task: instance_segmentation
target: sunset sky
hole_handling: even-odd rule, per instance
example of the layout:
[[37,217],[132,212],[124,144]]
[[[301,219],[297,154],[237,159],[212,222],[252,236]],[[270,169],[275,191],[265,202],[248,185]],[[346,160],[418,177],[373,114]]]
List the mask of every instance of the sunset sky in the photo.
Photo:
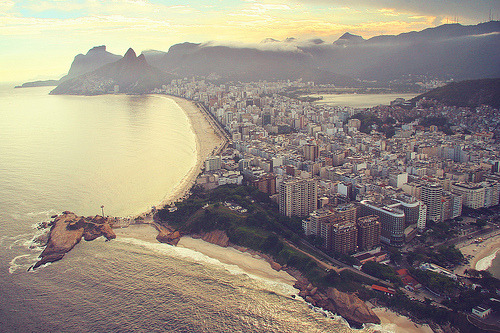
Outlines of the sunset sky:
[[456,20],[462,24],[475,24],[488,21],[490,14],[497,20],[500,12],[500,0],[379,0],[211,0],[186,1],[140,0],[40,0],[30,1],[0,0],[0,81],[14,82],[39,79],[58,78],[67,72],[74,56],[79,53],[86,53],[91,47],[104,44],[111,53],[122,54],[131,46],[139,53],[147,49],[167,50],[173,44],[186,41],[194,42],[221,41],[256,43],[267,37],[278,39],[293,37],[304,39],[319,37],[327,41],[333,41],[346,31],[368,38],[379,34],[394,34],[431,27]]

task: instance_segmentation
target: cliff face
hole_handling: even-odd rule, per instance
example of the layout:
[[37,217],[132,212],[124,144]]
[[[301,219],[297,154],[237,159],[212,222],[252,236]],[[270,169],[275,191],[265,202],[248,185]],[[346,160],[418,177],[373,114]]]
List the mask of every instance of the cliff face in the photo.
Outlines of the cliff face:
[[111,228],[108,218],[99,216],[91,217],[82,217],[66,210],[62,215],[56,216],[54,220],[50,223],[51,228],[46,247],[40,255],[39,260],[33,267],[33,270],[44,264],[57,261],[63,258],[65,254],[73,249],[75,245],[79,243],[82,237],[87,241],[93,240],[103,235],[108,240],[116,238],[116,236]]
[[307,279],[301,278],[293,285],[300,290],[299,295],[300,296],[313,305],[335,313],[341,316],[354,326],[359,327],[366,323],[372,323],[379,324],[380,320],[376,314],[360,299],[356,295],[348,293],[341,292],[334,288],[328,288],[325,290],[318,290],[318,288],[313,286]]
[[227,247],[229,244],[229,238],[227,235],[225,231],[217,230],[215,230],[202,235],[202,240],[223,247]]

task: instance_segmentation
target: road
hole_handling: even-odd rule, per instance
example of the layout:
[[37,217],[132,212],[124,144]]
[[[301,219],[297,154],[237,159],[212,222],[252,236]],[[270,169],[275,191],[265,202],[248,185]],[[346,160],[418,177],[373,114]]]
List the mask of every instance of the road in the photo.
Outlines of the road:
[[308,242],[302,239],[299,240],[301,245],[305,247],[310,251],[317,254],[320,257],[326,258],[329,262],[325,263],[329,265],[334,266],[339,268],[338,272],[345,270],[348,270],[354,273],[363,277],[377,282],[378,283],[387,287],[394,288],[394,285],[391,283],[373,276],[361,271],[354,268],[328,255]]

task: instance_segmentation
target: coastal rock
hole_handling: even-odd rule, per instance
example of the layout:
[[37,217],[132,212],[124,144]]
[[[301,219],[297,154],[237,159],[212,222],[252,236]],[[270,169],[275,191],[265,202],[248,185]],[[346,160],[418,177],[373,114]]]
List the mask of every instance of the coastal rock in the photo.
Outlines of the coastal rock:
[[325,291],[313,286],[306,278],[298,277],[294,287],[300,290],[298,295],[309,303],[314,306],[320,307],[328,311],[336,313],[344,318],[352,325],[358,327],[366,323],[374,323],[379,324],[380,320],[372,310],[360,299],[356,295],[347,293],[341,292],[334,288],[329,288]]
[[207,242],[223,247],[227,247],[229,244],[229,238],[227,235],[225,231],[218,230],[214,230],[214,231],[209,232],[202,235],[202,239]]
[[277,270],[275,271],[279,271],[283,268],[282,267],[279,263],[272,261],[270,263],[272,269]]
[[179,231],[171,229],[170,227],[165,227],[161,225],[154,223],[155,227],[158,231],[159,232],[156,238],[159,242],[168,244],[176,246],[178,243],[181,237],[181,235]]
[[326,310],[334,311],[349,322],[359,326],[365,323],[372,323],[379,324],[380,320],[378,317],[363,301],[353,294],[341,292],[334,288],[327,288],[327,294],[328,298],[332,303],[334,309],[328,309]]
[[107,240],[117,238],[110,226],[107,218],[99,216],[91,218],[84,218],[78,216],[72,212],[66,211],[63,214],[55,217],[48,235],[47,245],[39,257],[39,261],[32,267],[35,269],[44,264],[57,261],[63,258],[66,253],[72,250],[75,245],[79,243],[83,236],[86,241],[93,240],[103,235]]

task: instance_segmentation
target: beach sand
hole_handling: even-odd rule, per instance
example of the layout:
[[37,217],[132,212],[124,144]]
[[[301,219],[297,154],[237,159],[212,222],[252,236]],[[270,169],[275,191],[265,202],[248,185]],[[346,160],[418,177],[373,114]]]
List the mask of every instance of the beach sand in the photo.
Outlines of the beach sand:
[[[254,256],[249,253],[239,251],[231,247],[226,248],[206,242],[200,239],[196,239],[188,236],[183,236],[177,246],[190,249],[203,254],[209,257],[217,260],[225,264],[239,267],[244,273],[257,277],[273,281],[279,283],[283,283],[291,286],[295,283],[296,279],[284,271],[277,271],[271,268],[270,264],[262,258],[258,256]],[[127,238],[135,238],[144,241],[157,244],[156,236],[158,232],[151,225],[145,224],[136,224],[128,227],[114,230],[118,237]],[[164,244],[164,246],[172,246],[170,245]]]
[[188,248],[204,254],[221,262],[230,265],[235,265],[237,266],[247,273],[263,278],[286,284],[293,285],[297,280],[284,271],[277,271],[271,268],[269,263],[259,256],[244,252],[239,251],[231,247],[226,248],[206,242],[200,239],[197,239],[187,236],[181,238],[181,239],[177,246]]
[[494,255],[500,248],[500,234],[489,238],[478,244],[474,243],[473,240],[470,240],[470,244],[465,245],[459,248],[462,253],[465,257],[472,256],[468,265],[463,265],[455,268],[454,272],[462,275],[465,269],[472,268],[478,270],[486,270],[491,265],[491,261],[494,259]]
[[421,325],[413,323],[409,318],[401,315],[385,308],[374,308],[372,309],[375,313],[381,320],[381,324],[385,330],[389,330],[395,333],[433,333],[433,330],[427,325]]
[[207,115],[193,102],[182,98],[171,96],[165,96],[165,98],[171,99],[186,113],[196,138],[196,143],[197,159],[196,163],[182,180],[161,202],[158,208],[167,206],[185,197],[197,178],[205,161],[212,153],[215,149],[224,143],[224,139],[219,134],[211,125],[207,119]]

